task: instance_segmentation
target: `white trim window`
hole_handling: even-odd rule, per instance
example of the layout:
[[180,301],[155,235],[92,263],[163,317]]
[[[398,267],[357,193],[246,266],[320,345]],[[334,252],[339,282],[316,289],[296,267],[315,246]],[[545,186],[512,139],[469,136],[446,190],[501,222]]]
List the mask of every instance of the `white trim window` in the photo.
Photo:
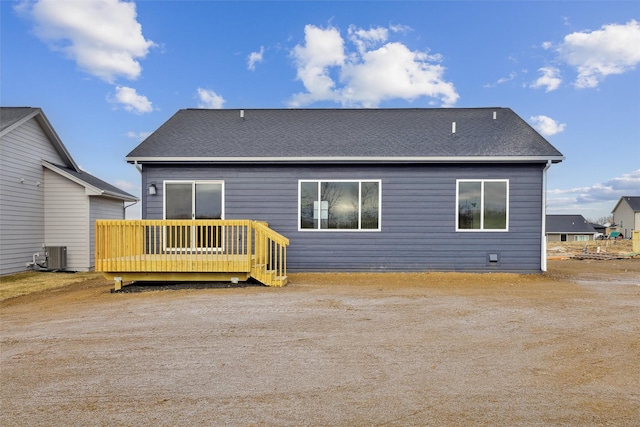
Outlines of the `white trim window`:
[[458,179],[456,183],[456,231],[508,231],[509,217],[509,181],[492,179],[476,180]]
[[164,219],[224,219],[224,181],[188,181],[164,181],[164,203],[163,211]]
[[298,230],[303,231],[321,230],[336,231],[381,231],[381,180],[299,180],[299,215]]
[[[164,181],[163,194],[163,219],[168,220],[187,220],[224,219],[224,181],[190,181]],[[221,250],[224,242],[224,228],[209,225],[203,226],[184,225],[164,227],[164,242],[166,250],[186,251],[191,250]]]

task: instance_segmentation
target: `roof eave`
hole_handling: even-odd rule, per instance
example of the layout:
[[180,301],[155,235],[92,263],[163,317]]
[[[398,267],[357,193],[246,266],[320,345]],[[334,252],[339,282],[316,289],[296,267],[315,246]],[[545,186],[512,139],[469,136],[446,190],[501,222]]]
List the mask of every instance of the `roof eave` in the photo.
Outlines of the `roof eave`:
[[558,163],[564,160],[565,156],[440,156],[430,156],[418,157],[414,156],[376,157],[340,157],[336,156],[318,157],[135,157],[126,157],[127,162],[132,164],[157,163],[167,164],[172,163],[233,163],[237,164],[244,163],[260,164],[275,163],[285,164],[290,163],[350,163],[379,163],[383,164],[394,163],[549,163]]
[[95,186],[61,169],[55,165],[44,160],[43,159],[42,165],[48,169],[85,188],[87,195],[92,196],[98,196],[111,198],[128,202],[139,201],[139,199],[134,197],[133,198],[127,195],[119,193],[115,193]]

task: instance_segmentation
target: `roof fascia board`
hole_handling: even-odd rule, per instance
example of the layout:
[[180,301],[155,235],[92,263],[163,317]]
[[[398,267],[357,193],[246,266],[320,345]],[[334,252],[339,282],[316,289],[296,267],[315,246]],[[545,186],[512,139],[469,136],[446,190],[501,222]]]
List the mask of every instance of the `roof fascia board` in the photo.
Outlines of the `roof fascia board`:
[[43,129],[45,133],[49,138],[55,149],[61,156],[63,160],[70,167],[79,172],[80,171],[78,166],[75,162],[57,134],[41,109],[37,108],[31,113],[22,118],[12,125],[4,129],[0,134],[0,136],[3,136],[14,130],[33,118],[35,118]]
[[[63,170],[48,162],[43,160],[42,165],[48,169],[68,179],[73,182],[82,186],[87,190],[87,195],[98,195],[102,194],[102,190],[70,174]],[[89,194],[93,192],[95,194]]]
[[43,160],[42,165],[48,169],[78,184],[85,188],[85,191],[88,196],[100,196],[107,197],[119,200],[128,201],[138,201],[138,198],[132,198],[106,191],[92,185],[83,180],[76,177],[48,162]]
[[622,202],[624,198],[625,197],[620,197],[620,198],[614,207],[611,212],[612,214],[617,210],[619,206]]
[[435,157],[333,157],[326,157],[126,157],[127,162],[132,164],[141,163],[512,163],[549,162],[558,163],[564,160],[565,156],[457,156]]
[[43,128],[45,132],[53,142],[54,146],[59,153],[67,163],[69,167],[73,168],[75,171],[80,172],[80,168],[75,162],[68,151],[60,138],[42,110],[38,109],[39,114],[36,118]]

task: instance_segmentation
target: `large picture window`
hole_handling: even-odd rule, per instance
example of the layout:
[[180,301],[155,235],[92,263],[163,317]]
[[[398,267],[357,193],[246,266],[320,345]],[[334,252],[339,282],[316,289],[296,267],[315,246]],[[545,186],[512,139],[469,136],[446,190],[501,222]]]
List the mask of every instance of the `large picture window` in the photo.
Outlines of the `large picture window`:
[[459,231],[508,231],[508,217],[509,195],[508,180],[457,180],[457,205],[456,228]]
[[380,230],[380,216],[381,184],[380,180],[372,181],[299,181],[299,229],[304,230],[368,230],[373,231]]

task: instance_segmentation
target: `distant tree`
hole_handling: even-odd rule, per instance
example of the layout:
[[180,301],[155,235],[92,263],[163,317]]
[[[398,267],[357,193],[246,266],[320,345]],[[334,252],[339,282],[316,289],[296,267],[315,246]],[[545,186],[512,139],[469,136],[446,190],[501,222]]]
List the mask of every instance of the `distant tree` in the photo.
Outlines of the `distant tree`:
[[587,222],[595,224],[603,225],[607,223],[612,223],[613,221],[613,217],[614,216],[610,215],[609,216],[605,216],[594,219],[590,218],[587,218]]

